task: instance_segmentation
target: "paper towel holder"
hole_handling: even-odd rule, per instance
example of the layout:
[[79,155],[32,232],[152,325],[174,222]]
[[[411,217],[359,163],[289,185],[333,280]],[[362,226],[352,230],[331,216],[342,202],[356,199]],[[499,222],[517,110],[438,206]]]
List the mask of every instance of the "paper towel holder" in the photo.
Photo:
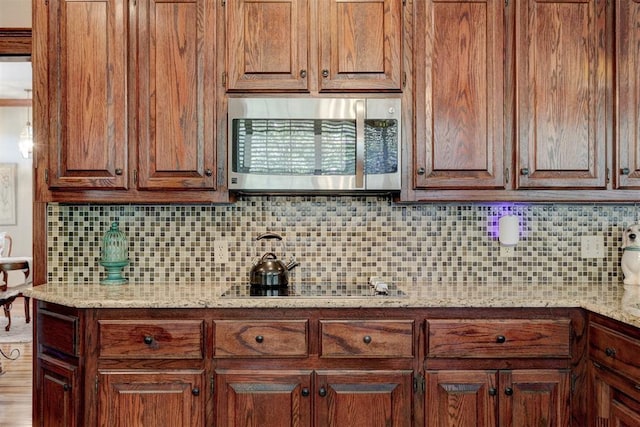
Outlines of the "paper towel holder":
[[499,220],[499,226],[498,231],[499,241],[502,246],[506,246],[511,247],[516,245],[519,241],[519,219],[517,215],[508,215],[502,216]]

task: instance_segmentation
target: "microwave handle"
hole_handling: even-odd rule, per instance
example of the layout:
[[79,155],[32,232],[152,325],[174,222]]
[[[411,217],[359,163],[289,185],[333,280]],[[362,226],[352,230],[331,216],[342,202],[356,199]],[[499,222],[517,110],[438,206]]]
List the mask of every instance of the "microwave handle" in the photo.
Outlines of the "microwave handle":
[[365,151],[365,100],[357,100],[355,105],[356,115],[356,175],[355,188],[364,188],[364,173]]

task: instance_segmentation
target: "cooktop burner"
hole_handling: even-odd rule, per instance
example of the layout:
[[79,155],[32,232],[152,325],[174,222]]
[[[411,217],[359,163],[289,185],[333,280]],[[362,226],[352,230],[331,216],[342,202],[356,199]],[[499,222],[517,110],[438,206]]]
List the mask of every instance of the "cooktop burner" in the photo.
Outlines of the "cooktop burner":
[[384,296],[399,297],[406,296],[406,294],[397,288],[389,288],[386,293],[380,293],[375,291],[372,287],[367,284],[359,285],[335,284],[309,283],[295,283],[283,288],[274,287],[252,286],[245,284],[239,284],[233,285],[222,293],[221,297],[230,297],[234,298],[243,297],[347,297],[371,297]]

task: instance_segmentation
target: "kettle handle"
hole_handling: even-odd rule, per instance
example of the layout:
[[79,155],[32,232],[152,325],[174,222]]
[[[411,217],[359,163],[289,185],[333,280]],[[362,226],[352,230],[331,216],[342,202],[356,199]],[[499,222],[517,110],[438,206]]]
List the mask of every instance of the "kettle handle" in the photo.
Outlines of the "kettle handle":
[[277,260],[277,256],[273,253],[271,252],[267,252],[269,253],[265,253],[261,258],[260,261],[263,261],[267,259]]
[[279,234],[272,232],[266,232],[257,237],[256,240],[269,239],[275,239],[280,241],[283,239],[282,238]]

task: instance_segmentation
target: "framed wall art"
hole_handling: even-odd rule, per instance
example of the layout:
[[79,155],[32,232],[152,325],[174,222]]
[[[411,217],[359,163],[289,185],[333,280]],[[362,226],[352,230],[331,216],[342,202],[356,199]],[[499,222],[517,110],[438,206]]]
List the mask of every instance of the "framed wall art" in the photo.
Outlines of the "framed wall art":
[[0,225],[16,225],[16,191],[17,193],[16,179],[17,163],[0,163]]

